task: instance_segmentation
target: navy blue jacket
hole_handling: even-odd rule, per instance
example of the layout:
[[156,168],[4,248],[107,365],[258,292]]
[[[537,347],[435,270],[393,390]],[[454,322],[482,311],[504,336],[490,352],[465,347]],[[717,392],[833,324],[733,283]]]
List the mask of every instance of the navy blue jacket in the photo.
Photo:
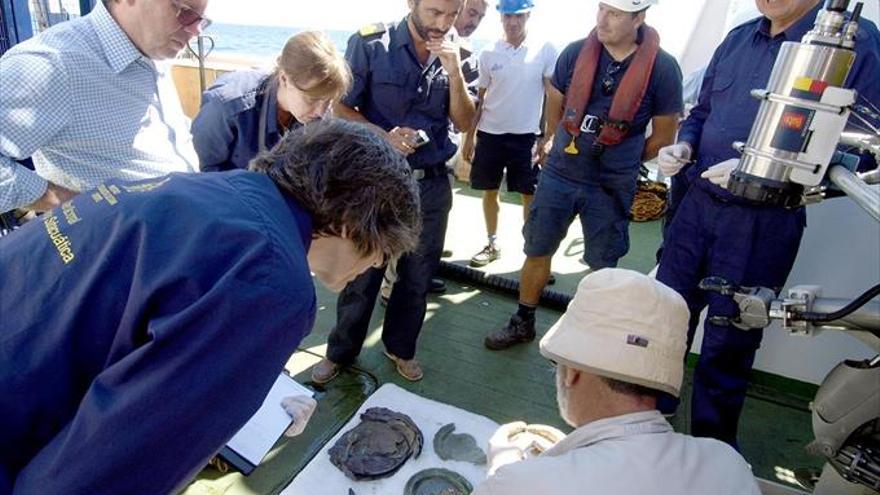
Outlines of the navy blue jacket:
[[[423,168],[443,164],[455,154],[456,146],[449,138],[451,124],[449,119],[450,93],[448,76],[438,60],[426,69],[419,62],[405,17],[403,20],[373,34],[363,35],[357,32],[350,37],[345,55],[353,74],[352,88],[342,100],[343,105],[356,109],[370,122],[388,131],[395,127],[409,127],[416,130],[424,130],[432,140],[407,157],[412,168]],[[471,86],[476,86],[476,73],[469,74],[468,66],[475,72],[476,66],[463,63],[464,80]]]
[[[714,53],[704,77],[698,102],[682,125],[677,140],[690,143],[694,148],[696,163],[687,170],[687,178],[701,187],[708,188],[716,195],[727,197],[731,193],[698,177],[706,168],[739,155],[731,146],[734,141],[746,142],[761,103],[750,95],[751,89],[765,89],[783,41],[798,42],[813,27],[817,13],[823,7],[821,3],[785,31],[771,38],[769,31],[770,23],[765,17],[760,17],[744,24],[731,31]],[[855,43],[856,57],[844,87],[857,89],[859,101],[869,100],[875,107],[880,105],[880,35],[875,24],[862,18]]]
[[[221,76],[203,95],[200,109],[192,124],[193,145],[199,158],[201,171],[221,171],[247,168],[250,161],[260,152],[258,140],[261,110],[265,102],[266,114],[264,121],[266,150],[270,149],[284,136],[277,123],[277,87],[272,74],[258,71],[238,71]],[[294,120],[293,128],[300,127],[300,123]]]
[[173,175],[134,183],[113,182],[78,197],[0,240],[0,426],[0,493],[61,493],[171,493],[190,479],[257,410],[284,364],[313,325],[316,307],[315,291],[306,258],[312,232],[310,216],[292,200],[283,195],[265,174],[238,171],[221,174]]

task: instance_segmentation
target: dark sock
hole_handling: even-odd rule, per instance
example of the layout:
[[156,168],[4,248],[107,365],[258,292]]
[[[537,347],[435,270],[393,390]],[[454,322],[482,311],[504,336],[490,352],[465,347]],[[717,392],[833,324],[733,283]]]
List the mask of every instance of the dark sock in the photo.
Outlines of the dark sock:
[[517,312],[516,314],[521,318],[525,320],[534,319],[535,315],[536,307],[534,306],[527,305],[523,303],[519,303]]

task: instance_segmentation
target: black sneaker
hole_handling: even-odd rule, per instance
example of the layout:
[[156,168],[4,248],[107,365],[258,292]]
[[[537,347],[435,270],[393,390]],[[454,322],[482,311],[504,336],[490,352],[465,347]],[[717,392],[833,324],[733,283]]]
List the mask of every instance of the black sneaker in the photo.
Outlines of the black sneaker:
[[484,346],[491,350],[501,350],[509,348],[517,344],[531,342],[536,337],[535,328],[535,322],[534,318],[526,319],[521,318],[518,314],[514,314],[510,319],[506,326],[498,330],[489,333],[484,340]]

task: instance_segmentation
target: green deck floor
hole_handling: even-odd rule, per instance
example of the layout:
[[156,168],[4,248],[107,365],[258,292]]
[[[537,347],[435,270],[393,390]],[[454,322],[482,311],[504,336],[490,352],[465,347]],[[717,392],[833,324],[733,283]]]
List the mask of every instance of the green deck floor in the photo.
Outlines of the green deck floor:
[[[568,432],[557,413],[552,369],[538,353],[537,342],[501,352],[490,352],[481,345],[486,332],[504,323],[517,306],[514,298],[450,281],[447,294],[431,297],[417,355],[425,370],[424,380],[411,384],[397,375],[392,364],[382,355],[381,324],[384,309],[377,303],[366,344],[355,366],[361,370],[332,383],[319,397],[320,407],[303,438],[280,442],[269,461],[248,479],[237,475],[219,476],[208,468],[186,493],[274,493],[280,490],[355,411],[372,385],[393,382],[412,392],[486,416],[500,423],[516,420],[554,425]],[[800,467],[820,468],[820,460],[806,454],[803,448],[811,439],[810,415],[807,409],[808,398],[765,385],[756,385],[747,400],[740,425],[741,449],[757,476],[784,483],[791,470]],[[478,199],[466,191],[457,191],[446,245],[454,252],[449,261],[464,263],[485,243]],[[335,319],[335,296],[319,288],[319,309],[316,327],[287,365],[300,381],[307,381],[309,369],[324,352],[326,339]],[[516,278],[522,261],[519,206],[506,201],[502,206],[501,241],[504,256],[487,270]],[[552,265],[559,281],[555,289],[571,293],[587,268],[576,261],[582,252],[579,226],[576,221]],[[659,221],[631,226],[632,249],[620,266],[646,272],[653,268],[653,257],[659,242]],[[671,421],[678,431],[688,432],[690,370],[687,371],[683,406]],[[541,309],[536,316],[539,338],[559,316],[559,312]]]

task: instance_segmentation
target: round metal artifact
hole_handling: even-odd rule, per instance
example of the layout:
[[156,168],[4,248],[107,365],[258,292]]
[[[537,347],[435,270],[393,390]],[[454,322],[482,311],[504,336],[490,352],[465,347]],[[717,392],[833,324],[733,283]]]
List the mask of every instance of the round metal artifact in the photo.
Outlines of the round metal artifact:
[[513,431],[509,437],[510,441],[520,449],[527,458],[537,456],[547,450],[565,437],[565,434],[556,428],[547,425],[533,424]]
[[411,477],[407,483],[404,490],[404,495],[468,495],[472,492],[473,488],[469,481],[459,474],[449,470],[441,468],[430,468],[418,472]]
[[417,458],[421,452],[423,441],[422,433],[409,416],[384,408],[369,408],[361,416],[361,423],[342,435],[329,451],[331,462],[335,465],[348,477],[354,480],[371,480],[391,476],[403,465],[410,456]]
[[449,423],[440,428],[434,437],[433,442],[434,449],[440,459],[445,460],[454,460],[468,462],[478,465],[486,464],[487,460],[485,453],[477,445],[477,443],[473,436],[463,433],[459,434],[453,433],[456,427],[454,423]]

